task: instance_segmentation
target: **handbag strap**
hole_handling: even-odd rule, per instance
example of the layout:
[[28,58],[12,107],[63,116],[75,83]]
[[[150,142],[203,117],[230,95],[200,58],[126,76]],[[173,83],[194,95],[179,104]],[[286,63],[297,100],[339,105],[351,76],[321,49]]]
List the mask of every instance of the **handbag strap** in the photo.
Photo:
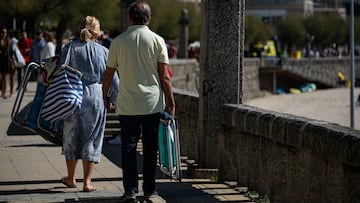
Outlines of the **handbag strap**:
[[66,57],[64,63],[65,65],[69,65],[70,58],[71,44],[70,42],[69,46]]
[[86,51],[88,56],[88,60],[89,59],[92,70],[94,70],[94,67],[91,59],[92,59],[90,55],[90,53],[88,49],[88,47],[86,44]]
[[[49,76],[46,77],[49,79],[47,79],[50,84],[52,81],[53,76],[61,70],[63,69],[63,66],[58,66],[60,64],[57,64],[57,67],[54,71],[51,72]],[[71,43],[70,42],[66,57],[64,63],[64,65],[68,66],[70,58]],[[59,63],[60,60],[59,59],[57,63]]]

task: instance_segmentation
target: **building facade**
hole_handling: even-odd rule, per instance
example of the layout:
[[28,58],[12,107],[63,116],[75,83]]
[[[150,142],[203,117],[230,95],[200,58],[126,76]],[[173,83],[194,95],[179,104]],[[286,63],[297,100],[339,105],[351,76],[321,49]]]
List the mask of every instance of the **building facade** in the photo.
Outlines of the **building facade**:
[[312,0],[252,0],[246,2],[246,6],[245,15],[253,15],[257,16],[265,22],[274,23],[288,16],[300,16],[305,17],[314,14],[314,4]]

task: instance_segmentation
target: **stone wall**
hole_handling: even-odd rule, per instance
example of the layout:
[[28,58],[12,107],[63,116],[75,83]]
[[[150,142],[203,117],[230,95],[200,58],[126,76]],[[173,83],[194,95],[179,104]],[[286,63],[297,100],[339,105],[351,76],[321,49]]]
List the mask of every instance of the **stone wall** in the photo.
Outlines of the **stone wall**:
[[[344,58],[340,59],[336,58],[323,58],[319,59],[310,59],[312,60],[304,59],[299,60],[297,59],[290,59],[284,62],[282,66],[277,67],[282,70],[291,72],[305,78],[310,81],[319,81],[331,87],[335,87],[338,86],[337,81],[338,81],[337,74],[339,71],[343,73],[346,78],[350,79],[350,63],[349,58]],[[265,74],[266,73],[259,73],[260,67],[267,68],[273,68],[278,66],[277,61],[271,60],[266,60],[262,61],[257,58],[248,58],[244,61],[242,90],[243,92],[243,101],[258,97],[264,96],[266,90],[270,91],[272,87],[272,74],[266,74],[270,76],[265,78]],[[199,82],[199,72],[200,74],[199,63],[194,59],[170,59],[170,66],[173,73],[173,86],[176,88],[198,93],[200,85]],[[355,76],[358,87],[360,84],[360,58],[356,60]],[[264,75],[260,78],[260,74]]]
[[265,95],[265,91],[262,90],[260,86],[260,79],[259,74],[260,60],[254,59],[248,59],[244,61],[243,76],[243,82],[242,86],[243,96],[243,101],[258,97],[261,97]]
[[242,105],[226,105],[222,115],[223,136],[221,140],[222,152],[220,160],[224,160],[219,170],[223,180],[237,180],[238,184],[247,186],[264,194],[269,192],[272,202],[360,202],[360,132],[340,125],[275,112],[267,111],[253,107]]
[[[351,72],[350,61],[350,57],[337,58],[313,58],[309,59],[305,58],[301,59],[290,59],[284,60],[279,68],[284,71],[288,71],[292,73],[300,76],[310,81],[318,81],[330,87],[334,87],[338,86],[338,80],[337,73],[342,72],[347,79],[350,79]],[[357,58],[355,62],[355,77],[358,81],[360,78],[360,58]],[[262,67],[265,68],[269,67],[274,69],[274,61],[269,60],[267,61],[265,60]]]
[[176,115],[179,120],[180,131],[181,149],[181,154],[186,156],[190,159],[195,160],[199,160],[200,154],[200,147],[199,126],[198,117],[199,119],[199,98],[198,93],[193,92],[179,89],[174,89],[174,94],[176,105]]
[[349,80],[350,76],[350,63],[349,59],[343,59],[341,60],[337,58],[326,58],[324,59],[314,59],[310,60],[306,59],[298,60],[290,60],[283,64],[283,68],[306,78],[311,81],[321,81],[325,84],[331,86],[337,86],[337,73],[342,72]]
[[[219,153],[211,156],[218,156],[219,180],[236,180],[240,186],[246,186],[263,194],[268,193],[272,202],[360,202],[360,132],[346,127],[321,121],[309,119],[292,115],[268,111],[244,105],[225,105],[222,112],[219,116],[222,123],[217,124],[221,127],[221,135],[216,138],[217,145],[212,147],[217,147]],[[175,89],[176,111],[180,124],[181,154],[197,161],[202,154],[198,132],[198,95],[194,93]]]
[[[196,59],[170,59],[170,67],[173,73],[173,87],[180,89],[197,93],[199,92],[199,75],[200,73],[199,64]],[[264,96],[264,91],[260,90],[259,74],[260,60],[256,59],[248,59],[244,61],[243,78],[243,82],[242,86],[243,94],[243,100],[251,99],[252,98]]]
[[199,64],[197,60],[195,59],[170,59],[170,63],[169,65],[171,70],[173,74],[172,82],[174,88],[195,92],[197,93],[199,89]]

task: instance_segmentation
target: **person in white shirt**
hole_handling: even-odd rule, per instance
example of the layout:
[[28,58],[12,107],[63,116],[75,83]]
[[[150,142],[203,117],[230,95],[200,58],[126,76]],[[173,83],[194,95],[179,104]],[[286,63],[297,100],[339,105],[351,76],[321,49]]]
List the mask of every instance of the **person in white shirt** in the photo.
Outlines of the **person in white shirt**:
[[52,33],[47,31],[47,32],[44,33],[44,38],[46,43],[44,48],[42,49],[40,53],[41,61],[46,58],[49,58],[55,56],[56,45],[55,44],[55,40],[52,34]]
[[[122,161],[124,194],[117,202],[136,202],[136,195],[139,191],[138,186],[139,179],[137,161],[136,162],[137,153],[136,149],[138,141],[141,136],[143,149],[143,182],[144,202],[150,202],[157,197],[155,189],[155,180],[157,161],[158,139],[158,135],[160,120],[160,112],[166,111],[173,116],[175,115],[175,102],[172,90],[171,78],[169,75],[169,61],[166,43],[162,37],[154,32],[148,27],[151,17],[151,8],[145,1],[139,0],[131,4],[128,11],[129,23],[127,30],[112,40],[109,51],[103,83],[103,95],[105,103],[113,78],[114,74],[117,70],[119,77],[119,87],[115,110],[120,122],[121,128],[121,151]],[[108,108],[108,103],[104,105]]]

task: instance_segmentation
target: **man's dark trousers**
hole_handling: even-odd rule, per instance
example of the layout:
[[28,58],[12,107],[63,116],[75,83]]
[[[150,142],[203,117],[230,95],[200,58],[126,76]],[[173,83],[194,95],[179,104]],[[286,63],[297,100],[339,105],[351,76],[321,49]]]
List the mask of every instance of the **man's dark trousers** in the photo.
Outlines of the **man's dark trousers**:
[[143,147],[143,190],[145,195],[152,194],[155,190],[155,180],[157,161],[158,139],[158,134],[160,119],[160,113],[154,113],[156,114],[130,116],[120,115],[119,117],[121,128],[122,152],[123,183],[126,194],[133,194],[138,192],[138,178],[137,155],[136,149],[137,147],[137,143],[141,136]]

